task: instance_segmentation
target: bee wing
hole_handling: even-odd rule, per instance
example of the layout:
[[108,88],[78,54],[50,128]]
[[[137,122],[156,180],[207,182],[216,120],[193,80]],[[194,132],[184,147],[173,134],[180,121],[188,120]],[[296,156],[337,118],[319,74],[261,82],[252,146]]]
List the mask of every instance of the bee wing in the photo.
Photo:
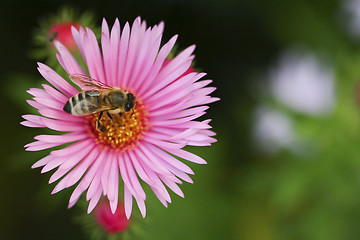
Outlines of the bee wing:
[[81,74],[70,74],[69,77],[71,80],[83,90],[100,89],[111,89],[113,88],[103,83],[85,75]]
[[104,111],[112,110],[113,108],[111,106],[107,106],[101,105],[91,102],[87,101],[86,106],[87,107],[82,107],[83,115],[88,115]]

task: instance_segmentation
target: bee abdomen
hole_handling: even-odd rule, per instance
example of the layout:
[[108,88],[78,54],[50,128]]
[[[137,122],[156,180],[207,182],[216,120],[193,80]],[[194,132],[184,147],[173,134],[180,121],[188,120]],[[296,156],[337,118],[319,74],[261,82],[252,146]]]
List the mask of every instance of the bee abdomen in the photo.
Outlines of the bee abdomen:
[[71,113],[72,107],[72,105],[70,103],[70,99],[69,99],[64,106],[63,110],[68,113]]
[[80,93],[72,97],[68,100],[64,106],[63,110],[68,113],[73,114],[71,115],[82,116],[87,115],[92,113],[97,109],[94,109],[94,103],[98,103],[98,98],[96,97],[90,96],[85,93],[87,92],[80,92]]

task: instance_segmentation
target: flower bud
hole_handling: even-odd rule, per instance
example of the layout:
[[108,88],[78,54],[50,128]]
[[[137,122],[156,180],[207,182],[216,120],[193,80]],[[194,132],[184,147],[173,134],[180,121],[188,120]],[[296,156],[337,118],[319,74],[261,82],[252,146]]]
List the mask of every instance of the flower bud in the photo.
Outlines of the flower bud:
[[62,43],[67,49],[71,51],[76,47],[76,43],[72,35],[71,28],[73,26],[77,29],[79,29],[80,25],[78,23],[74,22],[64,22],[60,23],[57,23],[53,24],[49,30],[49,36],[48,38],[51,43],[55,40],[56,40]]
[[114,214],[112,212],[108,201],[103,201],[96,207],[95,212],[95,218],[97,222],[104,230],[110,234],[113,234],[122,232],[126,230],[129,224],[129,220],[127,219],[125,214],[124,205],[119,203],[117,209]]

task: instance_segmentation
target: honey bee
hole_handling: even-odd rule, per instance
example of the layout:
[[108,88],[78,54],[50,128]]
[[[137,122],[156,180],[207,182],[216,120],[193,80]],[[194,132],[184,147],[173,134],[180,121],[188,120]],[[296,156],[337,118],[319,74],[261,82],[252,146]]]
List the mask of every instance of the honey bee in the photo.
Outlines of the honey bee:
[[71,80],[84,90],[69,99],[64,106],[63,110],[66,112],[76,116],[85,116],[97,113],[100,113],[96,123],[96,129],[97,129],[105,133],[106,129],[100,122],[104,112],[106,112],[108,117],[113,121],[114,121],[113,115],[117,115],[121,116],[123,112],[128,112],[133,109],[136,103],[136,98],[132,93],[117,87],[111,87],[87,76],[80,74],[71,74],[69,76]]

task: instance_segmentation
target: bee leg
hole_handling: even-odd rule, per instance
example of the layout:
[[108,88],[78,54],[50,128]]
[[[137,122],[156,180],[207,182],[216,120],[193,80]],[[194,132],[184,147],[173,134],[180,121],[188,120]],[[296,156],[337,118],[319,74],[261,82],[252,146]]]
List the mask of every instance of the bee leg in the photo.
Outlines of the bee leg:
[[130,117],[131,118],[133,116],[134,112],[134,108],[138,107],[137,106],[137,102],[135,102],[135,105],[132,109],[132,113]]
[[119,112],[118,114],[121,118],[122,116],[122,112]]
[[110,120],[114,121],[114,120],[110,113],[107,111],[107,116],[108,116]]
[[104,125],[101,124],[100,121],[103,114],[103,112],[100,112],[99,116],[96,123],[96,129],[101,130],[99,131],[104,132],[106,131],[106,127],[105,129]]

